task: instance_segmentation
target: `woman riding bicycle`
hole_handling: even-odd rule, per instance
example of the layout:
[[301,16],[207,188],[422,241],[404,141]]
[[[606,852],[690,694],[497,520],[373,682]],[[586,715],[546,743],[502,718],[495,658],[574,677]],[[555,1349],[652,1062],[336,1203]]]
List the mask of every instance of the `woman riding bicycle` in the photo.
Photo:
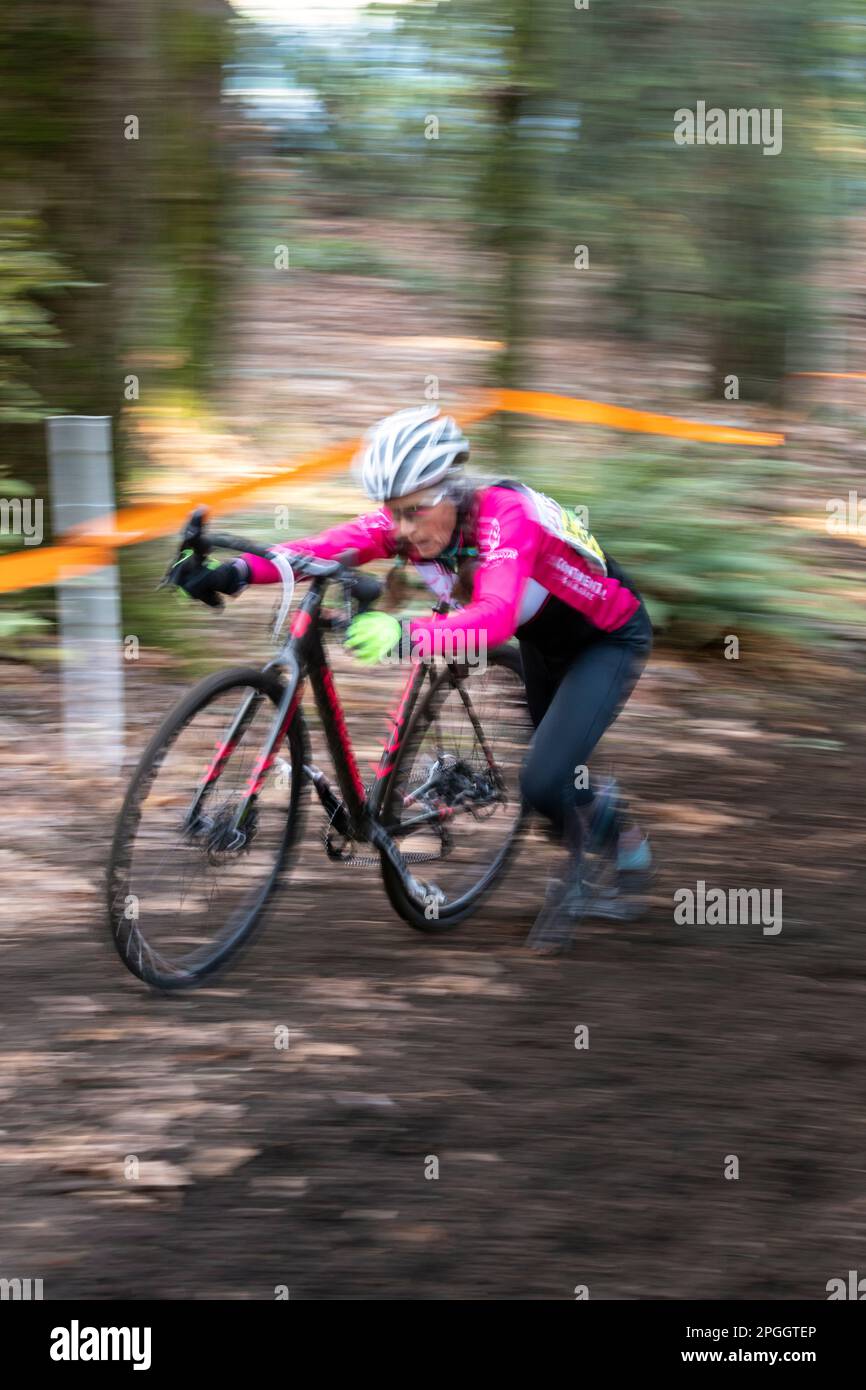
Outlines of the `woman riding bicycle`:
[[[413,564],[437,598],[459,605],[446,614],[401,620],[383,610],[358,614],[349,628],[345,646],[364,664],[380,662],[402,647],[452,657],[456,642],[476,652],[518,638],[534,735],[522,770],[521,783],[525,799],[550,822],[570,853],[568,870],[536,924],[529,943],[540,950],[557,949],[569,940],[574,919],[590,915],[629,921],[643,911],[653,863],[647,839],[626,818],[622,798],[612,780],[597,792],[586,770],[591,753],[630,695],[652,648],[652,625],[637,589],[572,512],[526,486],[504,480],[487,485],[463,472],[471,446],[455,422],[433,406],[397,411],[369,433],[360,471],[364,490],[380,509],[281,548],[356,565],[401,556]],[[236,594],[249,584],[276,583],[280,574],[270,561],[248,554],[212,568],[190,568],[178,582],[191,596],[213,604],[218,594]],[[614,885],[601,893],[588,887],[582,869],[585,854],[610,863]]]

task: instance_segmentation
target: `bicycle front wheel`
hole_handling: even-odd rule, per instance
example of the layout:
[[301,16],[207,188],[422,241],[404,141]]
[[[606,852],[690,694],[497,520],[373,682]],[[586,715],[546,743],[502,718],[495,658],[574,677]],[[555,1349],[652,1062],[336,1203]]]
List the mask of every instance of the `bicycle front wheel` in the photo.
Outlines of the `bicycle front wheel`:
[[[119,815],[108,868],[108,910],[113,940],[126,966],[143,981],[165,990],[191,987],[225,963],[250,938],[299,831],[306,743],[302,717],[295,711],[264,777],[259,760],[284,690],[276,675],[253,668],[237,668],[220,672],[200,683],[168,716],[143,753]],[[240,832],[233,825],[253,779],[262,785],[251,801]]]
[[432,687],[412,718],[383,796],[381,819],[398,844],[414,876],[432,890],[423,906],[410,896],[399,875],[383,856],[383,879],[388,897],[398,914],[413,927],[430,933],[448,930],[467,917],[504,872],[528,813],[519,788],[520,771],[533,731],[526,699],[519,653],[508,647],[491,651],[486,665],[459,679],[445,666],[435,675]]

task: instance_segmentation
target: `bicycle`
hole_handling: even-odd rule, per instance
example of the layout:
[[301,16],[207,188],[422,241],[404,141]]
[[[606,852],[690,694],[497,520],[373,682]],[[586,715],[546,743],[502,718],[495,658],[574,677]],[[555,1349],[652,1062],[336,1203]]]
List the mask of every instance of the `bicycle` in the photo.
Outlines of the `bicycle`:
[[[108,914],[115,945],[126,966],[145,983],[164,990],[191,988],[229,961],[253,936],[301,832],[304,795],[312,785],[325,811],[324,849],[331,862],[352,866],[380,865],[386,894],[397,915],[422,932],[448,931],[469,916],[503,873],[525,824],[527,809],[519,790],[519,769],[532,728],[526,704],[519,654],[507,646],[490,651],[484,670],[436,660],[412,661],[372,783],[363,785],[322,636],[344,632],[355,613],[373,605],[384,588],[376,578],[335,561],[259,546],[242,537],[206,531],[203,507],[189,519],[178,548],[205,560],[213,548],[243,551],[269,558],[280,571],[284,592],[273,630],[277,653],[264,667],[240,666],[217,672],[198,683],[167,716],[141,755],[119,813],[107,871]],[[309,757],[309,738],[301,701],[308,680],[336,774],[337,790]],[[311,582],[294,615],[287,639],[281,634],[291,606],[296,576]],[[335,584],[342,589],[342,612],[324,608],[325,593]],[[437,879],[431,883],[414,876],[420,865],[437,864]],[[252,731],[262,711],[271,722],[258,743]],[[368,844],[376,854],[358,857],[357,844]],[[486,696],[495,703],[491,714],[480,715]],[[179,895],[172,890],[179,869]],[[213,871],[213,888],[203,881]]]

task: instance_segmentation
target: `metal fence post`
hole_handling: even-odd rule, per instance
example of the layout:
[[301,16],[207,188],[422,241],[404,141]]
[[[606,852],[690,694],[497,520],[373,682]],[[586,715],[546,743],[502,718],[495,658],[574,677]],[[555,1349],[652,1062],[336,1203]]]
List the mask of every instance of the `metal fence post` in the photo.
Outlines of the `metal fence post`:
[[[117,773],[121,770],[124,750],[124,719],[120,597],[116,564],[86,574],[62,576],[58,588],[58,612],[62,659],[64,746],[67,759],[72,762],[86,761],[96,770]],[[113,527],[115,504],[110,417],[65,416],[47,419],[47,442],[54,533],[59,538],[73,526],[85,525],[110,531]]]

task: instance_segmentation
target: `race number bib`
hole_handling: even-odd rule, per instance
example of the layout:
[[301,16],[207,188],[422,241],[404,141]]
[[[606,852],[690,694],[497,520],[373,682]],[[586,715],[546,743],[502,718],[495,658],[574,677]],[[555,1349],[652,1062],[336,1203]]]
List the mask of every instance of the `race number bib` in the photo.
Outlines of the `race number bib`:
[[581,515],[581,509],[565,507],[550,497],[526,486],[526,491],[530,496],[535,506],[538,519],[544,528],[573,547],[603,573],[607,574],[607,566],[602,548],[589,531]]

